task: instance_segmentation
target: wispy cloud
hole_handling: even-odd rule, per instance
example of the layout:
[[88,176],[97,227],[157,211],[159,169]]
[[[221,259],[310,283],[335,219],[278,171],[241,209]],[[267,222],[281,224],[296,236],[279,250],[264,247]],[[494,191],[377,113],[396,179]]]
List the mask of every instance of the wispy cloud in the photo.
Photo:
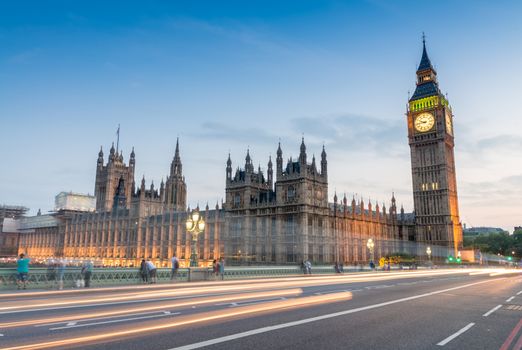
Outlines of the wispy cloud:
[[277,136],[266,129],[253,128],[253,127],[244,128],[233,126],[218,122],[204,122],[198,131],[198,135],[207,138],[223,140],[228,142],[233,141],[237,143],[244,143],[247,145],[251,142],[268,142],[273,143]]
[[403,120],[393,120],[368,116],[349,114],[344,115],[338,115],[315,117],[306,117],[294,119],[293,124],[295,129],[302,130],[309,139],[316,140],[321,140],[327,144],[330,150],[340,149],[344,152],[352,153],[369,152],[373,153],[378,152],[384,156],[407,156],[407,149],[405,141],[406,131]]

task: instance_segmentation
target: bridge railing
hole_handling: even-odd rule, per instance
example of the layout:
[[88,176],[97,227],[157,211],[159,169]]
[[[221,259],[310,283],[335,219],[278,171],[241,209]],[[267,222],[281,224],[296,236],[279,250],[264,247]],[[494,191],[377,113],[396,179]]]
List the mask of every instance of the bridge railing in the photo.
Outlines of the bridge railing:
[[[224,280],[256,278],[272,278],[302,275],[304,270],[297,266],[274,266],[266,267],[261,266],[257,267],[225,267]],[[118,285],[134,285],[143,283],[141,275],[138,268],[93,268],[90,281],[91,287]],[[38,267],[32,267],[28,275],[27,289],[56,289],[59,285],[59,275],[57,271],[53,271],[46,268]],[[63,288],[81,287],[83,278],[80,267],[66,267],[63,278]],[[17,289],[17,275],[16,268],[0,268],[0,290]],[[171,281],[171,268],[158,268],[156,274],[158,283],[166,283]],[[333,266],[312,266],[312,274],[335,274]],[[179,268],[175,281],[190,281],[190,269],[186,268]],[[343,272],[351,272],[368,270],[368,267],[345,266]],[[215,276],[210,269],[203,269],[207,280],[218,280],[222,276]]]

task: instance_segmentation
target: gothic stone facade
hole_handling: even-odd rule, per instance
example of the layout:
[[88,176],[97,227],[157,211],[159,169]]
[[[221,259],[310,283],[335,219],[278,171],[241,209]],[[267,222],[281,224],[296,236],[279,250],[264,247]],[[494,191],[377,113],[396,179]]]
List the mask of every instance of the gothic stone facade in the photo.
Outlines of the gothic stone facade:
[[[423,53],[417,72],[417,85],[414,93],[408,102],[407,119],[409,143],[411,151],[411,160],[416,229],[416,241],[435,246],[442,246],[450,248],[451,254],[457,255],[458,250],[462,248],[462,230],[459,215],[454,150],[453,112],[447,99],[440,91],[437,79],[437,72],[433,67],[427,53],[425,43],[423,39]],[[436,255],[445,256],[446,252],[441,252]]]
[[[226,168],[226,201],[212,209],[207,206],[201,211],[207,225],[199,240],[199,254],[203,264],[223,256],[229,264],[295,264],[307,259],[319,263],[331,263],[338,261],[350,264],[368,261],[370,257],[365,244],[370,236],[376,242],[375,253],[376,257],[401,250],[401,242],[408,239],[401,229],[400,218],[405,214],[397,215],[396,199],[392,197],[388,212],[384,204],[375,206],[353,199],[349,204],[346,195],[340,202],[335,194],[333,203],[328,203],[327,156],[323,147],[319,170],[314,159],[308,164],[305,144],[303,139],[298,161],[289,160],[284,169],[281,146],[277,150],[276,177],[274,182],[272,161],[269,160],[266,176],[259,168],[256,172],[248,151],[244,168],[238,168],[232,178],[232,162],[229,155]],[[147,189],[143,178],[139,190],[132,183],[130,195],[126,194],[126,175],[119,170],[128,169],[121,156],[117,158],[110,157],[107,166],[98,160],[98,169],[109,174],[112,168],[116,174],[100,184],[97,180],[97,197],[106,200],[109,193],[113,196],[111,208],[101,208],[94,213],[76,212],[63,210],[51,215],[56,226],[36,228],[23,234],[19,249],[36,258],[44,258],[61,256],[73,259],[91,259],[107,265],[136,266],[141,258],[150,258],[160,266],[168,266],[171,257],[176,254],[186,266],[190,257],[191,236],[185,231],[185,221],[190,211],[186,206],[186,190],[178,144],[166,186],[162,183],[159,190],[155,190],[153,184]],[[132,152],[130,164],[135,165],[135,156]],[[114,188],[107,185],[110,180]]]

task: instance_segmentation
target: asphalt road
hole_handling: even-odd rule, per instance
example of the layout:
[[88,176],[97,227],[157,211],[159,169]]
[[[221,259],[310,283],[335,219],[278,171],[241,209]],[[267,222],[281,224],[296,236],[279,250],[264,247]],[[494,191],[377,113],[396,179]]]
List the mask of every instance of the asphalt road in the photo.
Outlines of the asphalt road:
[[182,349],[424,349],[522,349],[522,275],[517,271],[455,269],[443,270],[366,273],[325,276],[300,276],[291,278],[206,282],[58,291],[24,291],[0,294],[0,349],[156,349],[161,350]]

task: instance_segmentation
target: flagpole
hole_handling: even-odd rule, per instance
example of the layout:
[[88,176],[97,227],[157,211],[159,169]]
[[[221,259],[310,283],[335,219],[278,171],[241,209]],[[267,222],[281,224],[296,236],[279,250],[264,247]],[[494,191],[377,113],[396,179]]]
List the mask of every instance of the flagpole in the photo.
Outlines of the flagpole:
[[117,133],[117,141],[116,154],[120,153],[119,152],[119,144],[120,128],[120,124],[118,124]]

